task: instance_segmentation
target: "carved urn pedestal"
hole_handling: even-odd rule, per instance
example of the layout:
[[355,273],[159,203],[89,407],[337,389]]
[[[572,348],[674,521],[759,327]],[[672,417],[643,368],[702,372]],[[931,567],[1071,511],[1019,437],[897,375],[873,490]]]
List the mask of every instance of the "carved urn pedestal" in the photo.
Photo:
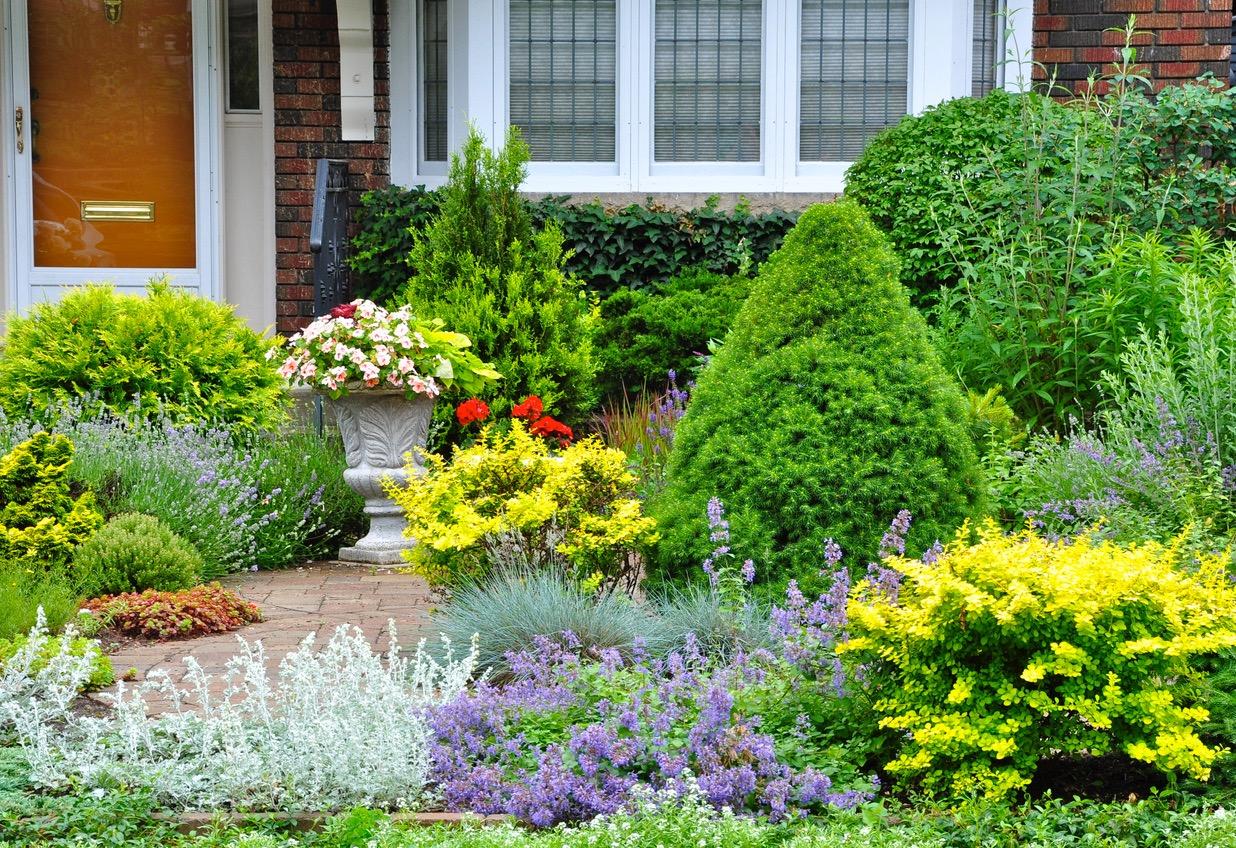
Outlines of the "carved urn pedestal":
[[338,558],[342,561],[388,566],[402,564],[402,553],[416,544],[404,536],[405,520],[399,507],[383,491],[383,480],[388,479],[399,485],[406,485],[409,473],[405,465],[405,455],[411,452],[413,459],[413,473],[423,470],[418,449],[424,449],[434,405],[434,398],[421,396],[410,399],[401,390],[361,389],[331,401],[345,449],[348,467],[343,476],[350,487],[365,499],[365,512],[369,519],[369,532],[353,546],[340,549]]

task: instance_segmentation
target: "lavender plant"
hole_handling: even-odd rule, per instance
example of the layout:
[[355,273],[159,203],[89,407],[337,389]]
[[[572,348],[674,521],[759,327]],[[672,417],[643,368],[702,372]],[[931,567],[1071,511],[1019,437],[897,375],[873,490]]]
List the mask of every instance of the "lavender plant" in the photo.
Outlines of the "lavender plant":
[[[402,656],[392,627],[390,658],[385,662],[359,630],[341,626],[320,650],[312,634],[280,663],[277,677],[271,680],[262,643],[240,642],[240,652],[227,663],[222,692],[192,658],[187,658],[187,687],[182,689],[165,674],[156,673],[132,690],[120,685],[112,710],[102,717],[85,717],[67,710],[76,667],[58,671],[52,688],[16,671],[0,691],[48,688],[50,697],[14,699],[6,711],[29,763],[33,783],[44,788],[97,787],[120,784],[148,790],[158,801],[174,808],[331,810],[361,804],[400,809],[420,802],[429,766],[430,731],[422,715],[423,708],[459,697],[473,671],[476,650],[457,661],[449,652],[441,665],[420,646],[412,656]],[[170,703],[170,710],[155,718],[149,714],[152,696]]]
[[62,407],[44,422],[0,420],[0,443],[21,441],[28,433],[44,428],[69,436],[77,448],[72,473],[77,481],[98,492],[103,505],[110,513],[133,512],[155,516],[200,551],[205,562],[203,580],[246,568],[272,568],[324,554],[359,520],[361,503],[342,481],[342,447],[308,433],[290,432],[273,435],[239,434],[221,426],[180,424],[136,414],[128,418],[86,414],[81,406]]
[[1104,416],[1104,430],[1087,430],[1076,425],[1063,437],[1035,436],[1025,450],[1017,453],[997,487],[1007,522],[1014,525],[1028,524],[1052,537],[1071,536],[1085,531],[1123,542],[1169,541],[1187,528],[1198,544],[1213,549],[1224,547],[1236,526],[1236,474],[1222,463],[1215,440],[1194,421],[1179,422],[1162,399],[1155,404],[1156,425],[1148,432],[1145,423],[1129,421],[1119,409]]

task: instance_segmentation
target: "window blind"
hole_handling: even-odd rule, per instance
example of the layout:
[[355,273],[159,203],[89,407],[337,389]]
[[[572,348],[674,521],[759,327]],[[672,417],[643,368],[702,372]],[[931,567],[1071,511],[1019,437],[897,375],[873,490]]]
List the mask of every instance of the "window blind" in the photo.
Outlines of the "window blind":
[[1003,62],[1005,50],[1005,0],[974,0],[973,19],[972,97],[983,97],[1003,84]]
[[654,158],[662,162],[697,161],[760,161],[761,151],[761,102],[763,1],[759,0],[655,0],[654,97]]
[[851,161],[857,158],[869,139],[907,113],[910,33],[909,0],[803,0],[801,24],[800,161]]
[[509,102],[510,122],[520,129],[535,161],[616,162],[616,81],[617,17],[616,0],[509,0]]
[[421,72],[422,86],[422,143],[423,159],[427,162],[445,162],[448,156],[447,101],[448,47],[447,0],[421,0],[420,35],[422,50]]

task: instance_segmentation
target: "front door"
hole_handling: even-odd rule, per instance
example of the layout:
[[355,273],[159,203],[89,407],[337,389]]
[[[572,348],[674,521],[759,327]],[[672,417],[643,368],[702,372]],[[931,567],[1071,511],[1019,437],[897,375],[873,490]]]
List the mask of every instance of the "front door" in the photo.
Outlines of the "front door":
[[212,184],[209,85],[206,56],[207,0],[11,0],[15,167],[16,307],[56,297],[67,285],[106,280],[124,288],[140,289],[150,277],[165,273],[182,285],[212,296]]

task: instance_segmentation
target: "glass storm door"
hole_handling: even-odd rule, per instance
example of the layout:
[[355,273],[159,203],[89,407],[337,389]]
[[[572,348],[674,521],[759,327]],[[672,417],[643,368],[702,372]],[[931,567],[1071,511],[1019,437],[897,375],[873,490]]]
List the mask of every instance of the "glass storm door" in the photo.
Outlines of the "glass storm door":
[[63,285],[95,280],[140,288],[150,276],[168,272],[178,284],[203,289],[203,222],[203,194],[211,194],[210,179],[203,180],[204,125],[202,101],[209,88],[203,53],[206,42],[193,28],[206,20],[206,0],[13,0],[14,101],[20,111],[17,131],[18,307],[53,297]]

